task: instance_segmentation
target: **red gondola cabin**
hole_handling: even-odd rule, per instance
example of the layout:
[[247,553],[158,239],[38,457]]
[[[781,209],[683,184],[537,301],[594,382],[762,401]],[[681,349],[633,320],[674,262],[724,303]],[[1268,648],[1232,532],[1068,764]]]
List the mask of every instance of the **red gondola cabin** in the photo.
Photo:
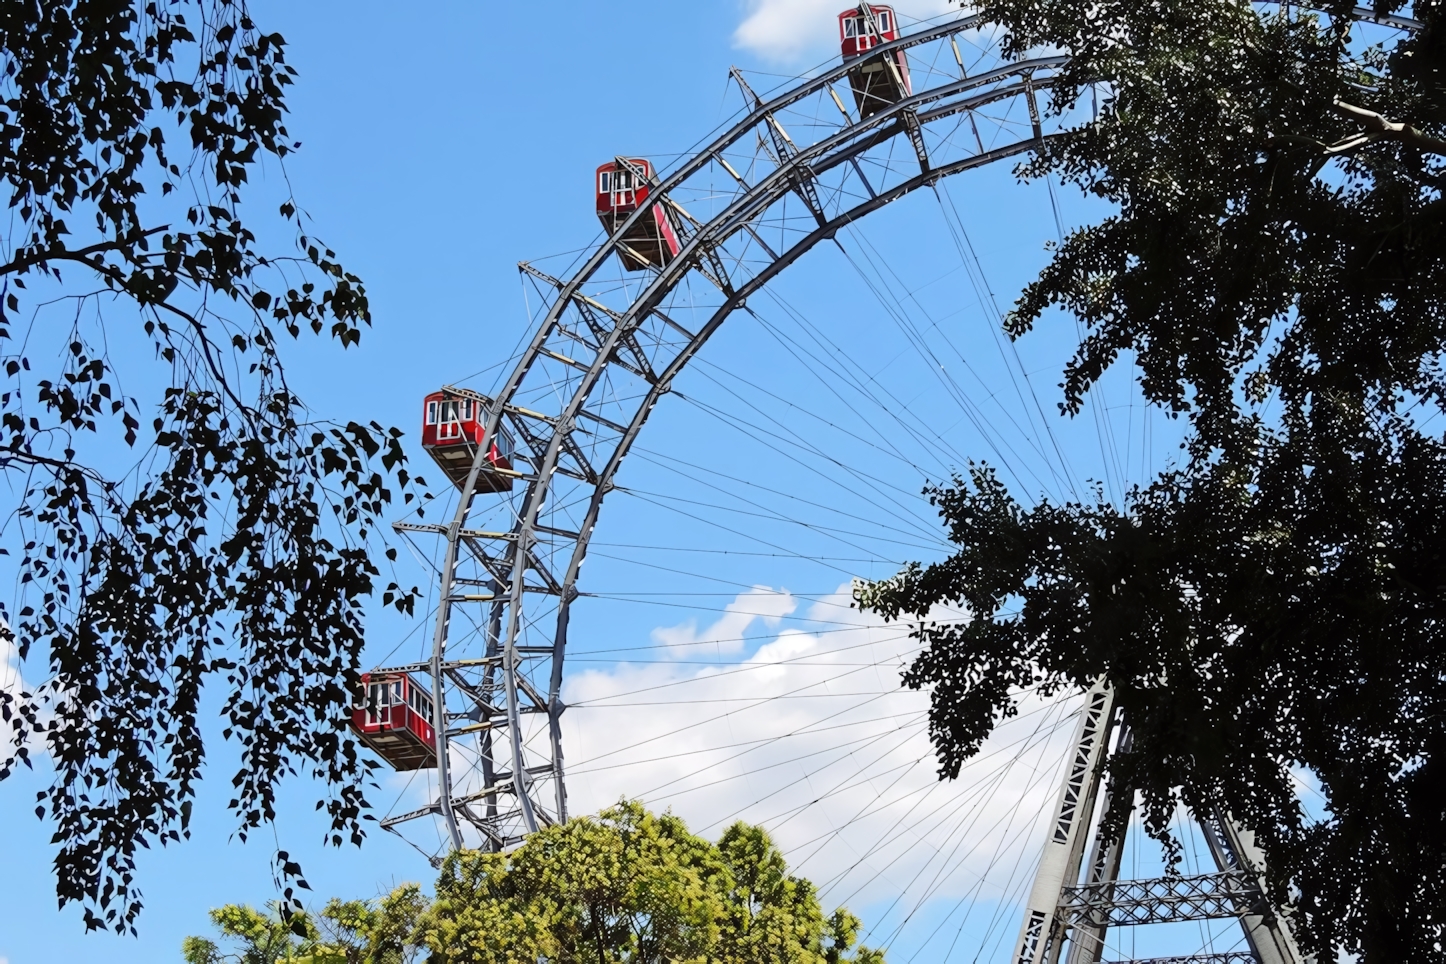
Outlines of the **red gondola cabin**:
[[362,675],[362,703],[352,709],[352,727],[362,743],[374,751],[396,770],[404,771],[436,767],[435,733],[433,725],[433,702],[430,693],[406,673]]
[[868,51],[882,43],[894,40],[900,36],[897,19],[891,6],[862,4],[838,15],[843,58],[845,62],[860,61],[849,73],[850,83],[860,115],[865,118],[912,94],[907,60],[902,50],[895,52],[887,58],[882,55],[868,56]]
[[[424,403],[423,446],[452,481],[460,487],[464,484],[478,448],[485,444],[486,424],[490,402],[485,396],[459,389],[445,389],[427,396]],[[502,492],[512,489],[515,472],[513,468],[514,452],[513,439],[500,425],[497,437],[491,440],[477,484],[477,492]]]
[[[653,167],[645,158],[619,158],[596,169],[596,211],[605,231],[612,236],[646,199],[653,188]],[[664,204],[655,204],[646,216],[633,225],[623,237],[619,255],[626,270],[637,271],[650,267],[664,267],[676,257],[680,248],[677,235]]]

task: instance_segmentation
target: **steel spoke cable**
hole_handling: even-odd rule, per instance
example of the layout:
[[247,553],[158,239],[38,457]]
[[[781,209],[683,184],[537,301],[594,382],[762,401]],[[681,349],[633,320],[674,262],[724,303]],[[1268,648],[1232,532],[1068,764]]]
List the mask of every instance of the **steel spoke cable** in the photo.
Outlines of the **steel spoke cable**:
[[[812,341],[815,351],[810,351],[754,310],[749,312],[780,344],[798,362],[813,373],[823,387],[881,438],[892,439],[889,433],[882,432],[838,392],[836,384],[841,382],[875,405],[927,451],[935,444],[939,447],[932,454],[938,460],[942,454],[957,462],[963,457],[933,428],[921,420],[916,426],[901,418],[900,411],[914,416],[912,408],[902,403],[898,397],[878,380],[878,372],[867,372],[801,311],[771,285],[762,291]],[[878,397],[867,387],[874,384],[888,399],[888,403]],[[825,364],[819,354],[833,358],[836,367]],[[825,378],[817,372],[819,367],[835,377]],[[931,443],[925,435],[934,437]]]
[[[707,371],[703,371],[703,377],[709,380],[750,408],[778,426],[779,431],[775,432],[755,422],[751,422],[734,412],[729,412],[695,397],[683,396],[685,401],[705,410],[718,418],[726,419],[727,425],[744,435],[751,441],[758,441],[757,435],[768,435],[782,442],[787,441],[791,444],[804,449],[808,454],[815,455],[837,468],[842,468],[859,481],[866,481],[866,483],[875,484],[877,480],[870,475],[863,474],[852,465],[849,460],[839,460],[821,449],[812,441],[767,413],[738,393],[711,377]],[[769,445],[765,446],[812,471],[834,484],[842,488],[843,484],[836,475],[823,473],[816,467],[809,465],[792,452]],[[893,513],[898,506],[890,502],[879,503],[855,489],[846,489],[854,496],[865,501],[885,513]],[[794,494],[776,490],[772,490],[751,481],[739,479],[740,483],[748,484],[753,487],[776,493],[789,499],[799,499]],[[917,499],[918,493],[910,490],[884,483],[890,489],[901,495]],[[676,461],[684,461],[668,455],[662,455],[660,451],[651,453],[666,458],[672,458]],[[847,431],[841,427],[829,422],[830,426],[840,432]],[[879,451],[885,450],[869,442],[869,447],[875,448]],[[913,462],[905,461],[912,468],[919,468]],[[750,429],[750,432],[742,432],[742,428]],[[912,522],[916,521],[910,517],[904,517]],[[791,437],[786,439],[779,432]],[[820,416],[813,416],[823,421],[825,420]],[[802,413],[806,410],[800,408]],[[924,474],[922,469],[919,474]]]
[[[618,486],[618,490],[640,498],[666,499],[678,503],[722,511],[749,518],[759,518],[791,525],[827,536],[853,549],[865,551],[863,547],[842,537],[869,538],[871,533],[859,532],[788,517],[781,512],[769,511],[763,506],[764,511],[754,512],[741,508],[723,506],[715,503],[631,487]],[[878,537],[881,541],[894,543],[922,550],[937,550],[948,545],[941,536],[939,545],[925,545],[896,538]],[[865,521],[860,516],[856,521]]]
[[848,722],[820,728],[804,733],[790,733],[765,737],[728,744],[672,752],[667,755],[589,768],[569,768],[569,774],[574,776],[668,761],[682,757],[771,743],[775,743],[799,735],[810,735],[853,727],[902,719],[915,719],[928,711],[917,711],[904,714],[893,714]]
[[[978,421],[988,425],[989,421],[983,410],[953,378],[948,369],[930,347],[925,332],[920,330],[895,292],[896,288],[903,290],[906,297],[930,323],[928,331],[936,331],[987,396],[1046,466],[1058,482],[1059,476],[1047,454],[1014,418],[1014,414],[1000,402],[998,396],[980,376],[966,356],[940,326],[942,319],[935,319],[917,299],[917,289],[912,290],[907,287],[883,254],[868,239],[864,232],[851,226],[849,234],[869,255],[868,263],[880,277],[876,290],[888,293],[897,310],[896,320],[908,323],[910,340],[927,353],[927,358],[969,402],[972,412],[976,413]],[[973,281],[968,265],[961,262],[960,269]],[[890,284],[881,276],[885,270],[897,284]],[[1014,372],[1009,370],[1011,381],[1015,381]],[[862,266],[856,266],[862,275]],[[1018,396],[1017,381],[1014,387]]]
[[[1041,716],[1032,732],[1017,742],[1015,751],[1002,761],[1003,765],[988,778],[966,793],[966,800],[976,796],[991,800],[993,794],[1032,749],[1042,750],[1059,727],[1059,721],[1049,722],[1055,711],[1054,705],[1050,703]],[[844,873],[850,873],[875,853],[893,844],[907,833],[913,833],[920,822],[933,817],[934,811],[912,825],[905,826],[902,821],[894,827],[891,833],[883,836]],[[981,807],[973,810],[963,811],[968,818],[971,829],[984,811]],[[892,866],[902,855],[927,839],[919,836],[915,842],[895,856],[884,868]],[[890,905],[890,910],[901,899],[908,888],[904,888]],[[1026,787],[1026,795],[1033,787],[1038,778],[1038,768],[1035,767],[1035,780]],[[1014,809],[1006,811],[1002,818],[1011,818],[1017,813]],[[845,903],[850,900],[858,893],[857,889],[844,898]],[[841,881],[842,873],[828,883],[832,885]],[[928,865],[927,861],[918,873],[922,874]],[[941,807],[948,804],[947,800]]]
[[[612,647],[595,650],[582,650],[582,654],[590,656],[602,653],[622,653],[648,651],[664,649],[679,649],[694,646],[712,646],[718,643],[751,642],[764,637],[760,636],[743,636],[717,639],[707,639],[676,643],[659,643],[628,647]],[[835,633],[852,632],[864,627],[853,625],[846,625],[839,628],[812,630],[808,631],[809,636],[820,636]],[[941,624],[965,621],[961,618],[956,620],[937,620]]]
[[[765,441],[761,436],[769,436],[787,442],[777,433],[749,422],[734,413],[723,411],[697,399],[685,396],[685,400],[690,401],[701,410],[737,430],[740,425],[752,429],[755,433],[749,440],[773,451],[807,470],[833,485],[839,486],[851,494],[879,507],[886,512],[894,512],[858,491],[846,487],[837,476],[803,460],[796,453]],[[880,489],[891,489],[911,502],[923,503],[917,490],[908,490],[862,472],[847,460],[820,454],[820,458],[877,491],[881,497],[885,495]]]
[[[850,366],[859,367],[811,322],[770,286],[762,292],[782,309],[787,317],[805,333],[820,351],[835,358],[841,367],[831,368],[816,360],[817,365],[833,375],[833,379],[824,378],[805,361],[811,357],[809,351],[755,310],[749,312],[791,355],[813,373],[816,379],[857,417],[880,437],[890,437],[877,428],[838,392],[835,382],[842,382],[873,403],[928,452],[936,442],[939,449],[931,453],[941,464],[951,460],[957,463],[966,459],[936,431],[920,420],[918,426],[906,420],[900,412],[919,420],[912,406],[906,404],[879,381],[874,373],[848,371]],[[866,386],[872,382],[887,397],[889,404],[875,396]],[[927,475],[921,467],[915,466],[921,473]]]
[[[761,553],[736,550],[716,549],[692,546],[667,546],[627,543],[592,541],[589,548],[600,547],[634,549],[659,552],[680,552],[700,554],[736,555],[746,557],[773,558],[783,558],[807,561],[849,562],[853,563],[903,565],[901,561],[876,557],[819,557],[811,554],[795,553]],[[612,556],[609,558],[622,559],[626,557]]]
[[[702,790],[709,789],[735,780],[749,777],[761,772],[860,744],[865,748],[904,731],[904,738],[899,743],[884,750],[880,758],[894,752],[916,736],[920,726],[928,725],[925,720],[907,729],[902,726],[840,745],[825,748],[787,760],[761,766],[699,785],[671,792],[668,798],[673,799]],[[744,812],[832,767],[853,754],[855,750],[850,749],[848,753],[813,770],[807,770],[800,776],[775,788],[737,813]],[[709,766],[683,777],[679,777],[642,796],[647,799],[663,788],[682,781],[714,767]],[[701,829],[706,829],[717,825],[718,820]]]
[[[814,798],[804,804],[785,812],[788,816],[787,819],[781,819],[785,814],[779,814],[774,817],[761,819],[762,824],[775,829],[781,827],[793,818],[801,814],[807,809],[832,796],[836,796],[839,793],[856,786],[868,785],[881,776],[886,776],[890,772],[880,773],[872,772],[864,773],[868,767],[861,767],[854,775],[846,778],[825,791],[821,792]],[[821,835],[794,848],[795,852],[809,845],[817,844],[813,851],[800,858],[795,858],[795,866],[803,867],[815,856],[823,851],[824,845],[828,844],[851,825],[860,819],[863,819],[863,812],[868,808],[869,804],[865,804],[862,811],[861,811],[848,821],[826,834]],[[860,863],[871,854],[876,848],[870,848],[869,853],[857,860],[853,866],[836,875],[830,880],[820,887],[820,890],[829,890],[831,886],[835,885],[846,876],[856,870]],[[916,789],[907,795],[897,801],[889,801],[883,806],[892,805],[920,792],[925,793],[922,799],[926,799],[939,789],[944,783],[939,780],[935,780],[929,785]],[[958,805],[970,798],[977,793],[982,792],[983,784],[968,790],[961,798],[954,798],[941,804],[940,808],[950,804]],[[924,760],[933,758],[933,752],[928,752],[914,760],[905,767],[905,772],[909,772],[920,764]],[[984,760],[977,757],[964,765],[968,769],[970,767],[980,765]],[[910,810],[901,821],[906,821],[922,801],[917,801],[914,806],[911,806]],[[857,780],[857,783],[850,783],[850,780]],[[894,767],[894,769],[899,769],[899,767]]]
[[[790,433],[801,441],[805,440],[775,416],[752,402],[747,396],[726,387],[706,369],[716,371],[718,376],[725,377],[742,383],[751,391],[768,397],[810,418],[835,431],[844,432],[849,430],[829,419],[742,376],[723,368],[709,364],[699,358],[700,374],[717,384],[761,416],[774,423],[779,429]],[[893,435],[877,429],[850,405],[851,413],[870,428],[888,447],[881,445],[872,438],[860,438],[861,442],[874,450],[891,456],[923,474],[927,474],[924,469],[898,449]],[[880,404],[876,399],[869,396],[868,400]],[[755,317],[762,322],[755,309]]]
[[[844,757],[811,771],[806,772],[789,784],[734,810],[729,815],[715,820],[701,829],[706,830],[737,819],[783,790],[791,788],[801,782],[808,782],[854,754],[852,751]],[[833,793],[861,785],[867,780],[854,785],[850,782],[858,779],[865,771],[873,767],[876,762],[859,764],[853,772],[835,785],[836,790],[819,794],[791,809],[795,815],[813,807]],[[901,770],[906,774],[925,757],[905,760],[882,771],[873,771],[877,776],[887,776]],[[886,756],[900,749],[916,736],[915,731],[905,733],[905,739],[899,744],[885,751]],[[780,825],[772,822],[769,818],[763,818],[755,822],[775,832]],[[800,870],[805,862],[793,857],[794,870]],[[889,735],[900,731],[896,729],[882,735]]]
[[[1038,737],[1039,726],[1033,731],[1008,743],[972,758],[961,765],[961,774],[992,761],[997,761],[1003,768],[1000,773],[1006,775],[1010,766],[1031,748],[1032,742]],[[804,846],[819,845],[812,853],[820,852],[824,846],[838,835],[843,828],[840,828],[806,842]],[[1054,704],[1047,704],[1015,719],[1022,720],[1037,713],[1044,714],[1046,719],[1055,709]],[[985,793],[991,785],[982,781],[965,792],[963,799],[968,799],[977,793]],[[856,864],[835,877],[825,881],[824,886],[832,886],[858,866]],[[905,832],[904,821],[907,816],[894,824],[893,833],[898,834]],[[893,840],[887,833],[877,842],[876,847],[882,847]],[[935,788],[956,782],[939,779],[929,786]],[[867,812],[868,803],[857,819],[862,819],[872,814]],[[871,854],[872,850],[864,855],[865,858]]]
[[[1024,460],[1001,438],[990,431],[990,423],[983,410],[957,382],[930,347],[891,286],[881,278],[876,282],[847,250],[840,246],[841,253],[904,335],[906,340],[955,402],[988,445],[993,448],[1011,474],[1018,474],[1005,457],[1003,449],[1008,449],[1010,456],[1024,464]],[[851,225],[848,230],[850,237],[863,243],[863,233]],[[875,257],[882,259],[875,249]]]
[[[762,771],[793,763],[862,742],[870,745],[898,732],[896,728],[838,746],[826,747],[801,756],[737,773],[671,792],[668,797],[672,799],[701,790],[711,789],[722,784],[754,775]],[[709,764],[687,774],[677,777],[642,794],[643,799],[650,799],[664,789],[696,777],[707,771],[734,761],[738,757],[763,747],[754,747],[732,757]],[[807,771],[804,775],[772,791],[754,805],[796,784],[815,771]],[[819,769],[825,769],[838,761],[834,760]],[[912,732],[906,735],[905,742],[913,736]]]
[[[1048,453],[1033,439],[1033,431],[1028,431],[1015,419],[1014,414],[1000,401],[996,392],[992,391],[976,370],[966,355],[940,325],[943,318],[935,319],[918,300],[916,290],[908,290],[883,254],[871,243],[863,232],[851,229],[850,235],[870,252],[870,263],[879,265],[897,282],[897,286],[905,290],[906,297],[913,302],[923,316],[930,321],[929,331],[935,331],[969,374],[987,394],[988,398],[1015,429],[1050,471],[1055,480],[1073,488],[1073,484],[1069,477],[1068,466],[1047,422],[1043,423],[1044,433],[1050,437],[1056,457],[1060,459],[1063,478],[1050,459]],[[1015,372],[1006,364],[1005,369],[1009,374],[1016,396],[1023,406],[1023,399]],[[975,288],[977,297],[979,287],[969,269],[970,265],[962,259],[962,250],[960,267]],[[993,318],[998,317],[997,313],[991,317],[986,310],[986,318],[990,318],[989,326],[997,344],[998,332],[994,330]],[[920,343],[928,344],[924,332],[917,332]],[[892,292],[895,286],[884,284],[883,289]],[[947,371],[939,360],[940,369]],[[1029,418],[1027,408],[1025,414]]]
[[[571,707],[598,707],[603,699],[609,700],[688,684],[710,682],[743,673],[795,665],[791,659],[764,662],[750,661],[715,674],[691,676],[595,699],[569,703]],[[871,641],[833,651],[841,652],[878,645],[880,641]],[[868,663],[849,664],[853,669],[866,668],[877,668],[882,664],[877,661]],[[881,642],[892,642],[906,637],[898,636]],[[916,650],[902,655],[907,656],[918,655]],[[811,653],[807,656],[816,656],[823,654]],[[748,699],[752,697],[739,697],[735,699]],[[894,655],[889,659],[903,658]],[[899,692],[914,692],[907,689]],[[839,665],[835,664],[817,664],[822,665]]]
[[[713,474],[725,480],[758,489],[763,492],[784,497],[807,506],[824,510],[852,521],[867,524],[871,523],[885,530],[905,535],[929,537],[937,535],[937,526],[931,526],[926,529],[920,520],[900,514],[886,506],[878,507],[899,520],[913,523],[915,532],[880,522],[839,507],[833,507],[798,496],[792,495],[731,476],[725,473],[679,459],[663,456],[664,458],[704,473]],[[691,481],[766,512],[773,512],[780,521],[795,521],[778,511],[716,483],[708,482],[677,467],[668,465],[644,453],[641,458]],[[715,508],[733,511],[732,507],[714,504]]]
[[[945,875],[945,871],[956,857],[966,838],[961,835],[948,855],[940,861],[933,880],[923,893],[916,899],[912,908],[895,926],[885,939],[885,943],[892,943],[924,905],[950,877]],[[904,898],[928,869],[933,857],[925,862],[884,912],[884,916],[891,912]],[[989,829],[994,832],[1002,822],[1005,826],[1004,833],[998,835],[997,839],[1004,840],[1019,813],[1016,808],[1003,813]],[[1026,789],[1026,794],[1044,785],[1046,780],[1054,777],[1054,770],[1037,769]],[[1015,833],[1014,840],[1022,840],[1026,833],[1034,833],[1036,820],[1023,822]],[[987,838],[974,844],[963,856],[968,857],[987,842]],[[982,808],[975,812],[976,817],[983,813]],[[977,875],[981,880],[985,875]]]
[[[1061,708],[1061,703],[1056,701],[1047,705],[1051,711],[1042,716],[1035,728],[1021,747],[998,773],[991,791],[1005,780],[1016,765],[1021,763],[1031,748],[1030,743],[1034,742],[1041,754],[1045,749],[1053,736],[1068,719],[1049,721],[1055,710]],[[997,862],[1000,852],[1006,845],[1008,830],[1003,834],[989,833],[969,851],[970,855],[992,837],[998,841],[994,855],[985,874],[976,875],[980,886],[988,879],[986,875]],[[917,911],[929,898],[941,882],[940,873],[936,872],[935,881],[929,890],[916,901],[913,908],[887,939],[890,943]],[[1031,774],[1024,792],[1026,797],[1044,778],[1057,776],[1057,769],[1046,769],[1037,764],[1031,767]],[[930,859],[918,871],[908,887],[901,889],[885,914],[892,910],[930,865]],[[1010,826],[1021,812],[1017,807],[1006,811],[990,830],[996,830],[1001,821],[1006,821]],[[944,864],[951,862],[965,838],[961,835]],[[1037,823],[1039,814],[1032,816],[1017,836]],[[968,829],[973,829],[983,809],[974,812]]]
[[621,594],[587,597],[603,602],[625,603],[665,608],[683,609],[694,611],[756,616],[801,623],[809,623],[849,627],[862,630],[867,626],[856,623],[789,614],[781,615],[769,612],[758,612],[724,607],[695,605]]
[[922,339],[905,314],[893,311],[880,289],[847,250],[839,246],[841,253],[868,288],[925,362],[927,367],[955,403],[969,419],[977,432],[995,452],[1005,470],[1022,486],[1024,481],[1021,471],[1033,478],[1038,485],[1047,488],[1045,482],[1028,465],[1012,447],[988,428],[988,422],[983,413],[948,373],[947,369]]
[[[716,716],[710,717],[672,730],[667,733],[645,739],[623,747],[616,748],[592,758],[593,762],[663,739],[671,738],[679,733],[712,723],[722,721],[734,716],[746,708],[739,708],[726,711]],[[792,691],[765,697],[758,697],[755,706],[765,705],[790,695],[794,692],[800,692],[812,688],[816,683],[804,684]],[[838,711],[814,721],[811,725],[823,723],[847,711],[846,709]],[[876,694],[868,703],[880,698],[885,694]]]
[[[801,693],[775,698],[781,700],[868,698],[872,699],[896,696],[912,696],[912,692],[902,689],[881,693],[874,691],[867,691],[847,693]],[[677,700],[631,701],[624,703],[601,702],[601,698],[597,701],[586,701],[574,705],[591,710],[612,709],[626,709],[641,706],[677,706]],[[748,696],[733,697],[703,698],[688,700],[689,705],[748,702],[759,698]],[[753,709],[752,705],[741,709]]]
[[[949,185],[945,184],[941,191],[936,189],[935,196],[952,240],[974,288],[981,309],[990,320],[988,327],[1005,368],[1009,373],[1019,401],[1027,414],[1030,410],[1023,397],[1015,371],[1028,387],[1033,404],[1033,408],[1059,460],[1067,484],[1077,500],[1081,497],[1070,462],[1060,447],[1033,383],[1024,367],[1015,340],[1011,338],[1001,339],[998,325],[994,320],[1002,321],[1005,317],[960,215]],[[1007,356],[1004,349],[1006,340],[1010,351]]]
[[[648,496],[633,493],[641,501],[648,502],[700,523],[717,528],[746,540],[772,548],[787,551],[785,547],[756,535],[698,515],[664,501],[659,501]],[[852,579],[857,574],[850,570],[820,561],[821,566],[832,569]],[[927,549],[933,547],[914,546],[912,548]]]

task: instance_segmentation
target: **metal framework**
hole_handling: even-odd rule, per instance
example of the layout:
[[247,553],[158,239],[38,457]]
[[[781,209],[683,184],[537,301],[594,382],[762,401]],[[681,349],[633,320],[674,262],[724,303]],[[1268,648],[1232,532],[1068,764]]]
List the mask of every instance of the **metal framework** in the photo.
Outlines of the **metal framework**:
[[1255,958],[1250,952],[1228,952],[1226,953],[1211,953],[1194,955],[1140,959],[1131,962],[1123,961],[1111,961],[1104,964],[1254,964]]
[[[1046,137],[1033,104],[1036,90],[1048,88],[1065,58],[1053,56],[1001,63],[974,16],[962,16],[877,47],[877,55],[907,50],[913,64],[914,95],[864,119],[845,108],[849,65],[841,65],[778,95],[759,95],[733,70],[745,106],[736,122],[660,181],[632,217],[569,271],[519,265],[544,302],[533,337],[489,406],[488,437],[504,424],[518,441],[514,493],[498,496],[478,492],[478,480],[489,468],[480,449],[448,523],[398,526],[401,531],[445,538],[431,660],[378,671],[408,670],[432,677],[439,762],[433,799],[425,806],[381,820],[387,830],[440,822],[443,851],[466,846],[502,850],[567,815],[561,728],[563,663],[577,582],[601,505],[634,441],[674,379],[725,321],[764,285],[822,241],[845,245],[841,232],[869,213],[953,174],[1025,153]],[[617,269],[622,237],[660,205],[680,235],[681,253],[666,266],[630,276]],[[966,64],[965,50],[988,66]],[[405,833],[415,843],[430,835]]]
[[[1264,883],[1265,861],[1250,835],[1227,817],[1212,814],[1198,821],[1217,868],[1214,873],[1135,880],[1118,879],[1125,833],[1135,794],[1127,788],[1100,788],[1113,736],[1115,753],[1128,750],[1131,738],[1107,682],[1101,678],[1087,694],[1076,731],[1071,765],[1066,772],[1013,956],[1014,964],[1057,964],[1067,951],[1067,964],[1099,964],[1109,927],[1234,918],[1239,921],[1250,949],[1249,953],[1156,959],[1182,962],[1227,960],[1267,964],[1305,964],[1290,930],[1288,912],[1270,905]],[[1093,836],[1089,860],[1083,861],[1085,842]]]
[[[1036,96],[1055,84],[1063,55],[1003,62],[977,16],[959,16],[874,48],[871,57],[908,51],[913,95],[863,119],[847,108],[849,64],[841,64],[781,93],[759,96],[733,71],[745,104],[737,119],[658,182],[627,222],[571,266],[550,270],[525,262],[518,267],[541,299],[533,335],[488,407],[487,438],[505,425],[517,441],[513,491],[496,495],[478,490],[482,473],[493,471],[480,445],[451,518],[440,524],[399,524],[400,531],[445,539],[430,659],[394,669],[431,678],[438,762],[430,803],[380,821],[433,856],[462,847],[502,850],[568,815],[561,725],[563,664],[577,583],[602,504],[637,436],[680,372],[728,318],[781,272],[823,241],[845,247],[849,225],[880,208],[952,175],[1022,155],[1079,118],[1075,114],[1042,122]],[[660,206],[677,231],[682,251],[666,265],[639,274],[622,272],[618,257],[629,229]],[[1090,751],[1076,761],[1059,819],[1074,827],[1098,788],[1094,777],[1110,717],[1107,704],[1095,720]],[[1119,901],[1081,897],[1081,907],[1123,906]]]

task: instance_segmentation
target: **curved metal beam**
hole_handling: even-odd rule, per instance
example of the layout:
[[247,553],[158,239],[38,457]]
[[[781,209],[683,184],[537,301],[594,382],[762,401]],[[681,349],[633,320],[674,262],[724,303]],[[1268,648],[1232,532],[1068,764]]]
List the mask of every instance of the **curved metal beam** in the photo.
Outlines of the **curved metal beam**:
[[[1049,87],[1068,57],[1056,55],[1013,63],[924,90],[777,159],[772,172],[750,186],[728,164],[723,154],[788,107],[845,79],[855,65],[845,62],[767,101],[755,99],[752,109],[657,185],[632,214],[565,283],[548,278],[558,288],[554,300],[487,414],[485,438],[496,438],[505,416],[541,419],[552,430],[541,450],[529,441],[532,458],[521,509],[505,537],[505,558],[486,562],[497,590],[488,632],[489,681],[500,666],[503,707],[487,706],[486,732],[482,761],[489,815],[496,817],[496,792],[508,784],[517,799],[523,833],[567,815],[560,719],[564,709],[560,695],[571,604],[599,510],[624,457],[673,380],[728,317],[778,274],[839,229],[891,202],[951,175],[1022,154],[1044,140],[1033,105],[1034,91]],[[604,308],[581,293],[583,288],[619,249],[628,231],[661,204],[682,211],[668,194],[716,161],[738,180],[744,190],[704,225],[694,221],[680,253],[653,276],[623,312]],[[1029,99],[1034,136],[944,164],[876,193],[857,165],[868,151],[954,115],[1021,96]],[[558,594],[558,610],[550,648],[551,672],[545,705],[529,685],[529,696],[547,715],[556,803],[552,816],[537,807],[529,786],[537,769],[527,767],[519,690],[522,621],[529,569],[545,572],[534,550],[540,534],[574,542],[568,564],[560,579],[547,573],[545,591]],[[430,811],[442,817],[453,849],[464,846],[458,814],[475,823],[466,800],[453,800],[448,747],[451,724],[445,698],[446,655],[462,544],[482,534],[465,531],[484,468],[487,447],[479,446],[448,527],[431,661],[440,794]],[[764,243],[753,224],[795,188],[801,176],[810,182],[844,164],[853,164],[871,197],[831,218],[819,217],[817,227],[778,255]],[[693,271],[710,278],[706,265],[718,266],[723,245],[747,233],[770,255],[770,262],[735,289],[722,278],[723,301],[699,332],[691,333],[662,314],[658,307]],[[544,357],[569,364],[582,373],[561,413],[551,416],[518,408],[513,401],[537,362]],[[625,427],[585,409],[603,374],[616,364],[649,382],[648,390]],[[541,525],[540,516],[557,475],[571,476],[593,487],[579,532],[568,533]],[[623,362],[624,349],[637,349],[635,334],[651,316],[666,322],[688,339],[660,372]],[[620,436],[600,473],[590,468],[573,438],[580,418],[590,418]],[[973,14],[880,45],[872,54],[883,56],[974,29],[983,22]],[[561,324],[570,306],[582,311],[600,308],[613,323],[610,331],[591,323],[591,341]],[[511,773],[496,774],[491,755],[497,722],[507,726]],[[596,353],[590,363],[570,359],[548,349],[548,341],[562,334]],[[1408,31],[1420,25],[1394,16],[1387,24]],[[578,472],[560,464],[564,453],[580,465]],[[1360,8],[1356,18],[1381,22],[1371,11]]]

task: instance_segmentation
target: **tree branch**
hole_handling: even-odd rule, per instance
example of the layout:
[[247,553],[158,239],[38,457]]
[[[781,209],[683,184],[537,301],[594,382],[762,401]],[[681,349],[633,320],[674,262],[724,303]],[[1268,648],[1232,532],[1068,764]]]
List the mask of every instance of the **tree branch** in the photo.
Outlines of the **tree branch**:
[[107,494],[115,488],[115,484],[93,469],[73,462],[42,456],[32,452],[13,448],[0,451],[0,471],[8,468],[10,463],[16,462],[47,467],[59,472],[74,472],[98,483]]
[[[84,259],[96,254],[129,247],[135,243],[135,238],[103,242],[78,250],[56,249],[35,250],[0,267],[0,276],[19,271],[42,264],[50,260],[71,260]],[[169,225],[163,225],[141,233],[139,237],[144,238],[168,230]]]
[[1326,154],[1341,154],[1355,150],[1375,140],[1396,140],[1421,150],[1440,155],[1446,155],[1446,140],[1431,136],[1409,124],[1391,121],[1379,113],[1344,102],[1337,98],[1334,102],[1334,110],[1342,116],[1360,123],[1364,127],[1364,131],[1323,147]]
[[[236,394],[212,354],[214,344],[202,321],[194,315],[163,300],[143,301],[137,300],[142,307],[166,310],[184,320],[196,333],[201,357],[221,389],[237,408],[241,416],[249,420],[254,417],[256,410],[242,401]],[[123,290],[127,290],[128,280],[119,269],[98,259],[85,256],[83,251],[50,252],[48,257],[52,259],[74,261],[85,265],[104,277],[112,279]],[[147,233],[154,233],[162,227]]]

